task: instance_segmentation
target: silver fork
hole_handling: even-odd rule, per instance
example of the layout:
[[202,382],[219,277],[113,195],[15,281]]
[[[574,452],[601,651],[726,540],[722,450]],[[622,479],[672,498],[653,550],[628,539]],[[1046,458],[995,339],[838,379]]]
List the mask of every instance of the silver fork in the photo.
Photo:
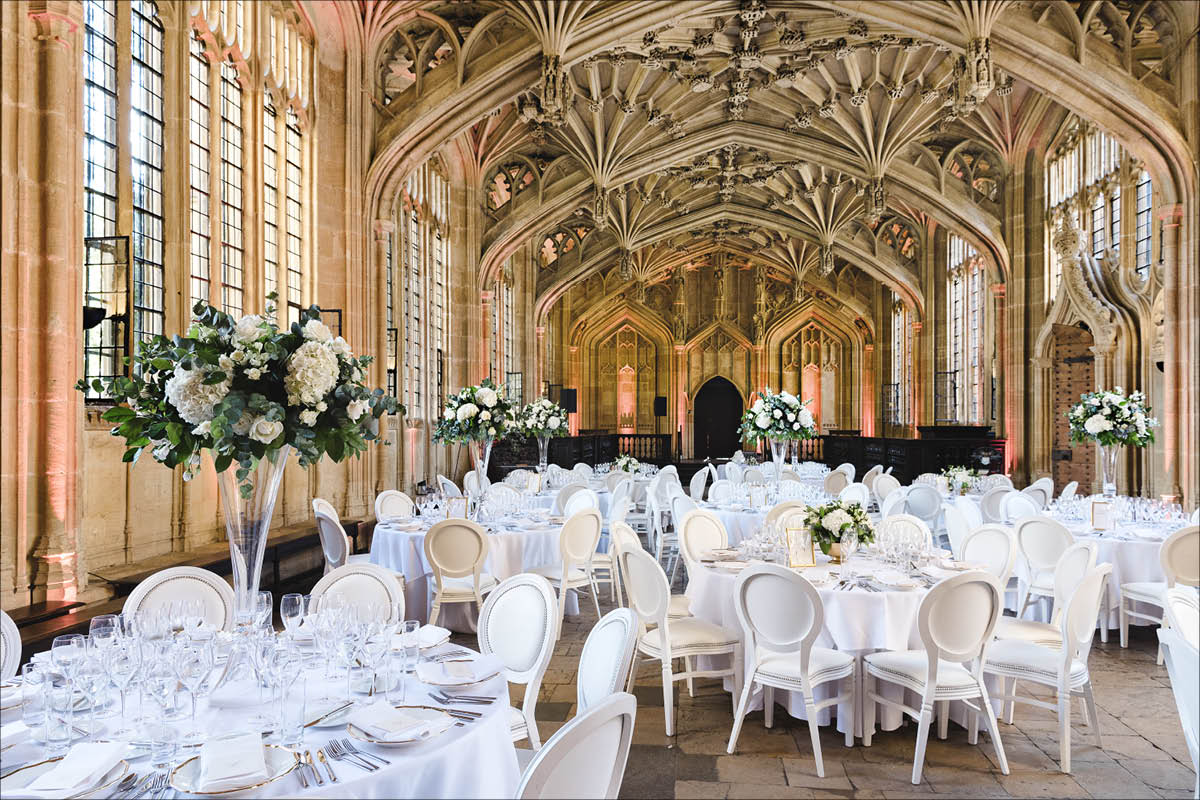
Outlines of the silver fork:
[[358,750],[349,739],[342,739],[340,744],[350,753],[362,757],[368,757],[379,761],[386,765],[390,765],[390,761],[378,755]]
[[364,760],[353,757],[342,748],[337,739],[331,739],[327,746],[327,753],[336,760],[340,762],[344,760],[353,765],[370,772],[376,771],[379,767]]

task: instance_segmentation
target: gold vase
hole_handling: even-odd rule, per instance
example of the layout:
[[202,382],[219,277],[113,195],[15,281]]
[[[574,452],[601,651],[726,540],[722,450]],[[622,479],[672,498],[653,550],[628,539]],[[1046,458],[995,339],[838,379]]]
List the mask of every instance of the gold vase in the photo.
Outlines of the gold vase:
[[841,563],[842,561],[840,543],[836,542],[830,545],[829,553],[834,563]]

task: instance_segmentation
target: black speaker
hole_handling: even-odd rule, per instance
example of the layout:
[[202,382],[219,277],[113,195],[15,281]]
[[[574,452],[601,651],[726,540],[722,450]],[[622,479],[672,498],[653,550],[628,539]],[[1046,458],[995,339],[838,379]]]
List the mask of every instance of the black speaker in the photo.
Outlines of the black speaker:
[[576,397],[577,393],[575,389],[562,388],[560,398],[560,405],[569,413],[576,413],[577,409],[576,404]]
[[657,417],[663,417],[667,416],[667,398],[663,396],[658,396],[654,398],[654,415]]

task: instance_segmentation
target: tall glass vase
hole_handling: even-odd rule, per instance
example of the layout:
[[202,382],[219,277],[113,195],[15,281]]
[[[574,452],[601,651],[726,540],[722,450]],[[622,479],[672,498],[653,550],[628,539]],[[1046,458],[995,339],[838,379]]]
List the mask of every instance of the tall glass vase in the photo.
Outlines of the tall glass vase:
[[1117,464],[1121,445],[1100,445],[1102,480],[1102,494],[1109,498],[1117,496]]
[[261,570],[272,517],[284,468],[293,448],[286,445],[260,459],[255,467],[240,481],[238,477],[238,466],[235,462],[223,472],[218,473],[218,486],[230,549],[235,598],[235,621],[240,625],[249,623],[253,619],[255,603],[259,587]]
[[551,438],[549,434],[541,433],[536,436],[538,447],[538,463],[537,470],[538,474],[543,474],[546,470],[548,462],[548,449]]
[[798,471],[800,459],[801,440],[797,439],[792,442],[791,455],[791,464],[794,470]]
[[483,440],[469,440],[467,443],[476,477],[477,488],[475,497],[470,499],[473,504],[472,519],[478,520],[479,510],[488,481],[487,474],[489,461],[494,439],[488,438]]
[[785,439],[770,439],[771,454],[775,467],[776,486],[778,495],[781,500],[782,497],[782,477],[785,460],[789,447],[789,441]]

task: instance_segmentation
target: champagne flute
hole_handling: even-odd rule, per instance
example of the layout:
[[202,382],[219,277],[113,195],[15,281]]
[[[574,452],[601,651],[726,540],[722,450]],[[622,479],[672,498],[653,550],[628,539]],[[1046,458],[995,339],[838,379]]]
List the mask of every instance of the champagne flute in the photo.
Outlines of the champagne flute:
[[128,689],[135,675],[141,667],[141,649],[139,643],[134,640],[125,640],[104,651],[105,666],[110,679],[119,691],[121,728],[111,734],[114,739],[124,739],[134,736],[134,730],[126,718],[126,702]]
[[104,663],[99,656],[99,651],[93,651],[76,661],[74,682],[89,704],[89,737],[94,741],[98,739],[99,728],[97,714],[97,709],[100,704],[104,690],[109,683],[109,677]]
[[280,606],[280,614],[286,631],[289,636],[294,638],[306,615],[307,607],[304,595],[297,593],[290,593],[282,596]]
[[197,701],[200,687],[208,678],[214,667],[214,661],[211,639],[194,639],[181,648],[175,663],[179,679],[188,690],[191,703],[190,726],[188,731],[184,736],[184,742],[202,742],[206,736],[196,725]]

